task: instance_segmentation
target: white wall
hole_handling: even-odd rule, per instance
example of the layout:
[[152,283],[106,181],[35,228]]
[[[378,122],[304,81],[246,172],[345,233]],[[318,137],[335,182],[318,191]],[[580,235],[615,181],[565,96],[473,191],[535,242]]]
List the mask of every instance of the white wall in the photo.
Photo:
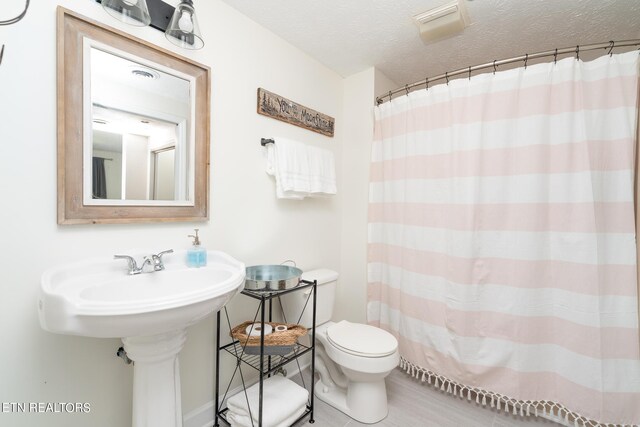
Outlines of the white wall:
[[[26,18],[18,24],[1,28],[0,41],[7,45],[0,71],[0,178],[3,183],[0,233],[2,237],[0,321],[3,343],[0,353],[0,402],[90,402],[92,413],[85,415],[0,413],[0,425],[23,426],[128,426],[131,414],[132,368],[114,356],[120,341],[57,335],[41,331],[36,314],[36,298],[40,276],[47,267],[91,256],[108,256],[130,247],[144,247],[153,250],[188,247],[191,228],[200,227],[204,247],[223,250],[248,264],[277,263],[292,257],[303,270],[322,266],[340,270],[340,197],[302,201],[276,201],[273,180],[264,173],[265,157],[259,138],[279,135],[332,149],[338,157],[338,180],[342,182],[340,152],[343,140],[342,78],[232,9],[216,0],[200,1],[196,5],[207,46],[194,53],[174,48],[158,30],[126,26],[108,16],[97,3],[89,0],[33,0]],[[212,68],[211,219],[205,223],[56,226],[56,36],[56,8],[58,4],[204,63]],[[183,407],[185,413],[213,399],[214,321],[210,318],[189,329],[189,338],[181,356]],[[257,87],[263,87],[336,118],[336,136],[332,139],[255,114]],[[236,313],[254,310],[249,301],[240,296],[231,304]],[[228,358],[224,370],[226,376],[231,369]]]
[[367,213],[370,157],[374,126],[374,113],[375,97],[386,91],[394,89],[398,86],[376,69],[371,68],[344,79],[343,107],[344,127],[342,161],[342,172],[345,178],[341,184],[341,196],[343,200],[341,243],[342,252],[340,278],[337,294],[334,319],[345,319],[355,322],[366,323],[367,273],[366,265],[367,259]]
[[130,134],[123,134],[123,146],[124,174],[125,186],[124,199],[131,200],[145,200],[149,199],[149,163],[150,159],[149,144],[149,138],[145,136]]

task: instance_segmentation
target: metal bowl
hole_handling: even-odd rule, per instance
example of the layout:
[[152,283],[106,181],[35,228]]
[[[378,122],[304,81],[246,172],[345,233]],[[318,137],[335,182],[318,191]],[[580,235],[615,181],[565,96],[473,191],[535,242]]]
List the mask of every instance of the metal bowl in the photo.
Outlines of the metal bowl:
[[298,285],[302,274],[302,270],[298,268],[285,265],[258,265],[256,266],[250,266],[246,268],[246,272],[245,289],[259,291],[276,291],[290,289]]

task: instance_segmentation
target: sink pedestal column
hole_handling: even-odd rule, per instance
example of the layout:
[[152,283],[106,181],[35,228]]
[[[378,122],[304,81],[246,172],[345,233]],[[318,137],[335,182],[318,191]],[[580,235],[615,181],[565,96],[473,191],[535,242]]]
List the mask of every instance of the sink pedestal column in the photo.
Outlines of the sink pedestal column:
[[186,330],[180,330],[152,336],[123,338],[122,342],[129,358],[134,361],[133,401],[133,427],[182,427],[182,421],[180,377],[178,354],[182,349],[186,340]]

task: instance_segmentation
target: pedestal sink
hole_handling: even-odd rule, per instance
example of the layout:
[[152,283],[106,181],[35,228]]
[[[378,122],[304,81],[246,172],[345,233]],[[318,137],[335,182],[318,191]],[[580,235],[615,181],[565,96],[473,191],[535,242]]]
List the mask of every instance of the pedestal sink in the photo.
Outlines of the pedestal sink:
[[182,427],[179,366],[178,355],[186,340],[186,328],[221,308],[244,287],[245,265],[222,252],[208,251],[208,266],[199,268],[187,268],[185,262],[186,252],[178,252],[164,256],[165,270],[128,276],[126,263],[108,257],[86,260],[49,269],[42,276],[38,307],[41,327],[50,332],[91,337],[121,338],[128,355],[134,362],[133,427]]

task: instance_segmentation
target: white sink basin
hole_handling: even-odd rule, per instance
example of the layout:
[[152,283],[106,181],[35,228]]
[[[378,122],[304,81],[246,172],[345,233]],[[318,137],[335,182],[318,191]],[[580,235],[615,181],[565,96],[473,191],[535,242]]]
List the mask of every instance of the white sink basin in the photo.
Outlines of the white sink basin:
[[[42,276],[39,304],[40,321],[42,328],[50,332],[95,337],[112,337],[116,338],[153,335],[184,328],[197,322],[207,315],[220,309],[229,299],[244,287],[245,265],[222,252],[209,251],[207,267],[189,268],[185,265],[185,251],[163,255],[165,270],[131,276],[127,274],[126,262],[109,257],[92,259],[48,269]],[[138,261],[142,261],[142,256],[137,256]]]
[[[221,308],[237,293],[243,289],[245,280],[245,265],[222,252],[209,251],[207,267],[189,268],[185,264],[186,252],[182,251],[163,255],[165,270],[128,276],[126,262],[108,257],[87,260],[50,269],[42,275],[38,309],[42,328],[51,332],[92,337],[121,338],[129,358],[134,360],[133,427],[182,427],[179,365],[178,356],[186,340],[186,328]],[[143,257],[139,254],[135,258],[141,263]]]

